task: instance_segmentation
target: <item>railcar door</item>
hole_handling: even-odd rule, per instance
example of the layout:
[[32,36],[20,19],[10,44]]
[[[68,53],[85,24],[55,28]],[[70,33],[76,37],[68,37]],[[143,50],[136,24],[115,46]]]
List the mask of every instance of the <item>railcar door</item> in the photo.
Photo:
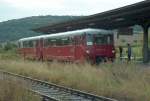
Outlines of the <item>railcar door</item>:
[[97,34],[96,36],[95,34],[94,41],[94,45],[95,51],[96,61],[98,62],[102,60],[106,61],[109,57],[110,58],[114,57],[114,53],[113,40],[113,36],[109,35],[107,35]]
[[74,55],[76,63],[77,62],[83,62],[85,59],[84,55],[85,57],[85,47],[84,43],[85,39],[84,35],[78,35],[80,36],[75,36],[74,39],[74,45],[75,43],[74,48],[75,46],[74,51],[75,51],[74,54],[76,55]]
[[36,58],[39,60],[43,60],[43,39],[42,38],[36,41]]

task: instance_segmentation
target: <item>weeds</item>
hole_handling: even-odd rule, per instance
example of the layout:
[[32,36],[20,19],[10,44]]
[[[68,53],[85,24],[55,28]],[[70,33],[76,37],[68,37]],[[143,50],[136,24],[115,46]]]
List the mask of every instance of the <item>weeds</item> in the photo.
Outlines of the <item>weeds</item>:
[[111,97],[118,99],[130,101],[149,101],[150,97],[149,95],[150,93],[150,69],[141,69],[138,65],[132,64],[118,63],[110,64],[112,63],[106,64],[102,64],[98,66],[93,66],[89,64],[74,64],[56,63],[58,62],[50,63],[44,62],[44,63],[33,61],[27,61],[19,60],[15,61],[9,60],[0,60],[0,69],[2,69],[13,72],[23,75],[28,76],[30,76],[34,78],[41,79],[46,81],[51,82],[65,86],[66,86],[82,90],[99,95],[101,95]]
[[40,97],[34,95],[23,87],[23,85],[19,85],[21,84],[16,82],[5,80],[0,80],[0,101],[40,101]]

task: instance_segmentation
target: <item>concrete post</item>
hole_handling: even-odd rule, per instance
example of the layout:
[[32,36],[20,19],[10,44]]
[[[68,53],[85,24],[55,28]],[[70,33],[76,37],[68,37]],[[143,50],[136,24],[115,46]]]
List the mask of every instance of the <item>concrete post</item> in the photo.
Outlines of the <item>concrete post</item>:
[[149,28],[147,24],[145,24],[142,26],[143,28],[144,33],[143,38],[143,63],[148,63],[149,61],[149,54],[148,41],[148,28]]

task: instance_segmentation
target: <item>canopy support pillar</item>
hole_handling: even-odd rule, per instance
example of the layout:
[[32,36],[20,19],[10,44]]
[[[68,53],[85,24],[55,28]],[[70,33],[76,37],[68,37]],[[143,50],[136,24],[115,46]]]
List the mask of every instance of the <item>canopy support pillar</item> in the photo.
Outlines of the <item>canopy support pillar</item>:
[[148,40],[148,32],[149,24],[145,23],[142,25],[144,34],[143,35],[143,63],[148,63],[150,58],[149,57],[149,53]]

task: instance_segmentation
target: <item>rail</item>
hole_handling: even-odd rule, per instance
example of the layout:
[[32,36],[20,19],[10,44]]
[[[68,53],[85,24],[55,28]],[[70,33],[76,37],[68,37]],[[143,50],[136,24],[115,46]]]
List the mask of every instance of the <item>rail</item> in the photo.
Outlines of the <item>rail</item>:
[[53,83],[45,82],[47,81],[43,81],[36,79],[32,79],[34,78],[24,76],[9,72],[1,70],[0,69],[0,74],[1,78],[6,79],[8,79],[15,80],[23,82],[28,85],[27,88],[31,91],[41,96],[43,100],[41,101],[117,101],[117,100],[105,97],[92,94],[88,93],[78,90],[72,89],[73,88],[68,88],[63,86],[57,85]]

